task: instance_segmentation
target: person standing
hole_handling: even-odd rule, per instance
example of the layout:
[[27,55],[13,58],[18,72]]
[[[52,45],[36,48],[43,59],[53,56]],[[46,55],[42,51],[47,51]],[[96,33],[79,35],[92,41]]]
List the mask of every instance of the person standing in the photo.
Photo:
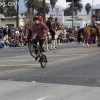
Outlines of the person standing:
[[44,21],[44,20],[42,16],[42,14],[38,14],[38,20],[43,23]]

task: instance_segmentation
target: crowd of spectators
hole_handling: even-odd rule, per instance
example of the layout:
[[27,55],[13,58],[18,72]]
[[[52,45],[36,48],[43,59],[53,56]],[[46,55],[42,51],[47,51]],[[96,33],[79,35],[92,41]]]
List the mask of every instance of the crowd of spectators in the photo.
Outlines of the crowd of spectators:
[[76,42],[77,41],[77,37],[78,31],[79,29],[76,30],[74,27],[74,29],[70,28],[66,28],[66,30],[67,34],[60,37],[61,43],[67,43]]
[[[16,28],[12,27],[14,28],[9,28],[6,26],[4,27],[0,27],[0,48],[4,48],[5,46],[5,48],[12,47],[20,47],[28,45],[27,44],[27,38],[28,34],[26,34],[26,27],[22,27]],[[69,28],[66,28],[67,35],[61,35],[60,37],[61,43],[65,43],[74,42],[72,41],[76,42],[77,40],[77,34],[78,30],[73,29]]]
[[25,46],[27,41],[26,30],[24,27],[16,28],[9,28],[6,26],[4,27],[0,27],[0,48],[2,48],[7,47],[5,48],[12,47],[16,47]]

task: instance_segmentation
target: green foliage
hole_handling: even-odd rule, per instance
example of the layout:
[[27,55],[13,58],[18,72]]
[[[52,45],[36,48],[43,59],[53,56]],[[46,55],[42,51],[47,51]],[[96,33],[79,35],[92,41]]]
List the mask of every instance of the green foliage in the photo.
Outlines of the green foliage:
[[50,0],[50,2],[52,10],[52,12],[55,7],[55,3],[56,5],[57,0]]
[[81,1],[79,1],[71,3],[68,5],[71,9],[73,4],[75,8],[76,7],[79,8],[75,10],[74,8],[74,10],[76,13],[77,15],[77,12],[81,12],[81,11],[83,7],[83,3],[82,5]]
[[[16,8],[17,7],[8,5],[7,4],[9,3],[7,2],[16,2],[16,0],[5,0],[5,4],[6,5],[7,5],[7,6],[1,5],[3,6],[0,6],[0,14],[4,14],[6,16],[16,16],[17,10],[16,12]],[[0,2],[4,2],[4,0],[1,0]]]
[[[43,8],[43,1],[37,0],[24,0],[26,8],[27,8],[27,12],[30,14],[34,15],[34,10],[36,10],[38,12],[42,12]],[[46,3],[45,6],[46,4],[46,12],[47,14],[50,10],[50,8],[49,4]]]
[[85,5],[85,9],[87,13],[88,15],[91,10],[91,5],[92,4],[88,3]]

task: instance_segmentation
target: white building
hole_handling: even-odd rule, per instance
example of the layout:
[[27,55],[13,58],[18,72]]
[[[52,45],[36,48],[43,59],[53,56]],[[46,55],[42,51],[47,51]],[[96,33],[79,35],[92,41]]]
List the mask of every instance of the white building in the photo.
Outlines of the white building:
[[[77,27],[81,28],[85,26],[87,25],[85,24],[89,25],[91,22],[90,18],[91,20],[91,16],[89,15],[81,15],[76,18],[74,18],[74,25],[77,29]],[[4,17],[4,15],[0,14],[0,26],[6,26],[6,25],[10,27],[16,27],[16,17],[15,16],[11,17]],[[62,18],[62,23],[60,23],[69,28],[72,28],[72,18],[71,17],[73,16],[64,16],[62,15],[64,14],[60,15],[62,14],[59,14],[60,18]],[[27,20],[25,16],[19,16],[19,26],[25,26],[25,21]],[[48,18],[47,14],[46,17],[47,18]],[[62,16],[63,16],[64,17],[60,17]]]
[[[76,16],[74,19],[74,24],[75,28],[79,28],[77,27],[82,28],[87,25],[86,24],[88,25],[91,24],[91,16],[89,15],[79,15],[81,16]],[[64,26],[69,27],[67,28],[72,28],[72,16],[65,16],[64,19]]]
[[[4,17],[4,15],[0,14],[0,26],[5,26],[12,27],[16,27],[16,16],[10,17]],[[24,26],[26,18],[25,16],[19,16],[19,26]]]

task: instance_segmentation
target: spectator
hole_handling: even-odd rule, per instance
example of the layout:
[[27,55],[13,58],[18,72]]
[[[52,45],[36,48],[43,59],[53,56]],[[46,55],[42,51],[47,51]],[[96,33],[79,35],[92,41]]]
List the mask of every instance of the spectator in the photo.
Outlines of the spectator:
[[42,14],[38,14],[38,19],[40,22],[44,22],[44,20],[42,16]]

